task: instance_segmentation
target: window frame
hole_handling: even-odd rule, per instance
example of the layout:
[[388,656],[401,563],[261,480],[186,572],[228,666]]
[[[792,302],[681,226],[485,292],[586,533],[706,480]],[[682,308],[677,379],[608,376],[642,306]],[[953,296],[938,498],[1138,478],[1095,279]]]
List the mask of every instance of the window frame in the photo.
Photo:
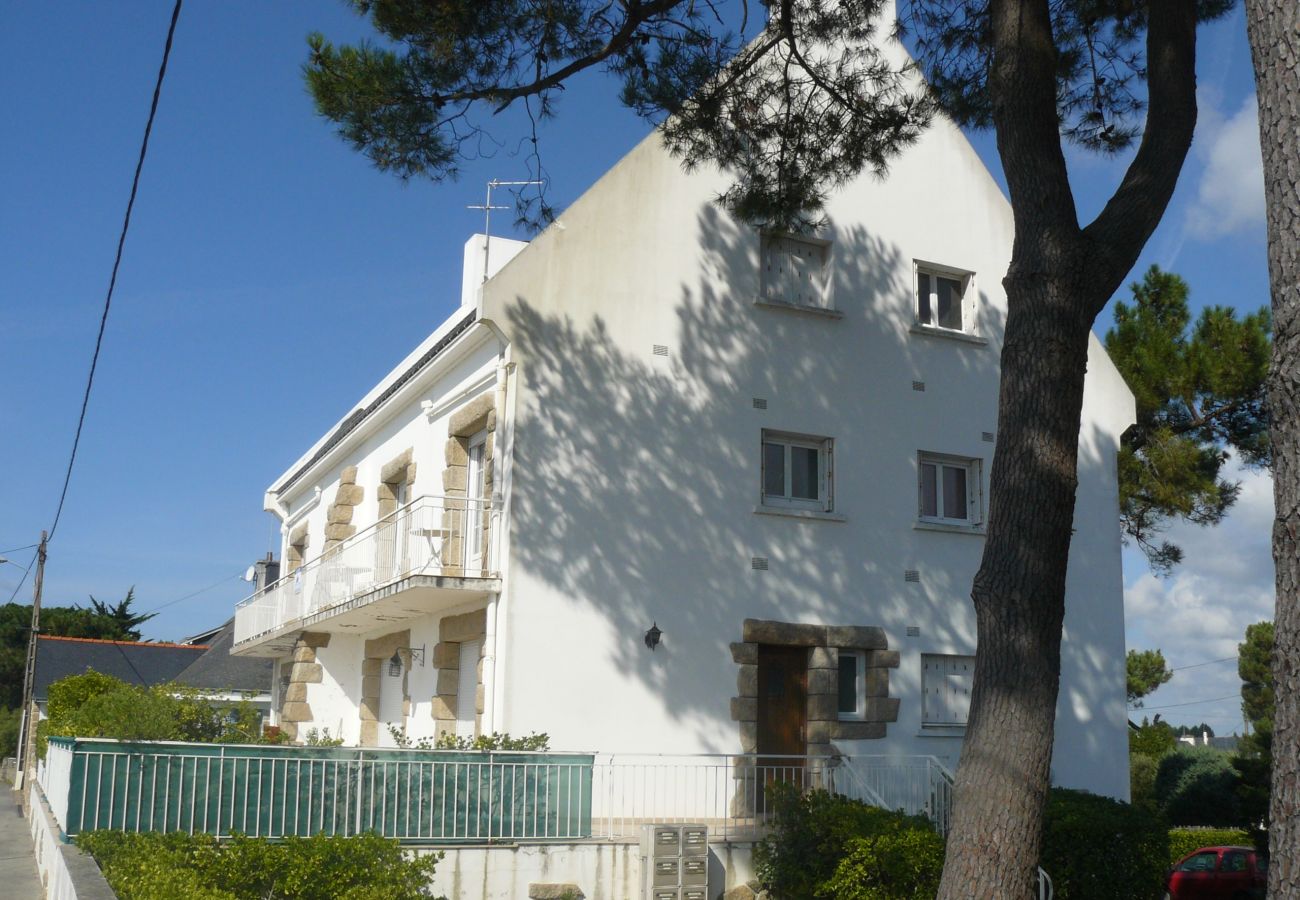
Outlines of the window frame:
[[[983,505],[983,459],[976,457],[970,457],[920,450],[917,454],[917,522],[955,527],[978,528],[984,524]],[[943,501],[943,478],[942,471],[944,467],[964,470],[966,477],[966,517],[958,518],[945,515],[948,511]],[[938,515],[925,515],[926,502],[924,470],[927,465],[936,466],[935,491],[935,508]]]
[[[830,513],[833,509],[833,438],[795,433],[762,428],[760,439],[759,501],[762,508],[782,510],[808,510]],[[816,450],[818,467],[817,486],[818,496],[814,499],[792,497],[791,492],[793,455],[788,451],[793,447]],[[767,457],[766,448],[768,444],[784,446],[783,469],[784,495],[767,494]]]
[[[954,335],[977,336],[975,299],[977,295],[975,287],[975,275],[974,271],[914,259],[911,289],[913,309],[913,320],[915,327],[927,332],[943,335]],[[937,320],[937,294],[932,290],[928,296],[931,314],[929,322],[922,321],[920,278],[924,274],[932,279],[941,278],[960,281],[961,293],[959,304],[961,319],[961,328],[953,328],[939,324]]]
[[[832,241],[814,236],[774,230],[760,231],[758,303],[768,305],[786,307],[797,310],[835,313],[831,289],[831,255]],[[816,296],[817,302],[800,301],[785,294],[782,279],[773,279],[769,274],[769,254],[775,252],[775,244],[790,243],[803,245],[820,258],[820,267],[816,275],[810,277],[809,292]],[[787,251],[782,255],[789,256],[794,255]]]
[[[945,653],[921,653],[921,724],[923,729],[950,728],[964,729],[967,725],[969,717],[970,687],[973,683],[976,656],[972,655]],[[942,720],[931,717],[929,700],[931,684],[926,675],[934,671],[935,677],[943,677],[942,686],[945,690],[951,686],[948,680],[952,676],[946,669],[941,673],[937,665],[932,669],[929,664],[941,661],[949,664],[960,661],[969,666],[969,684],[965,690],[966,702],[965,715],[959,719],[955,717]],[[945,699],[944,707],[948,708],[949,704]]]
[[[862,650],[840,648],[837,652],[837,721],[854,722],[866,721],[866,652]],[[856,673],[855,708],[852,712],[839,709],[839,702],[840,698],[839,689],[840,667],[847,656],[855,659]]]

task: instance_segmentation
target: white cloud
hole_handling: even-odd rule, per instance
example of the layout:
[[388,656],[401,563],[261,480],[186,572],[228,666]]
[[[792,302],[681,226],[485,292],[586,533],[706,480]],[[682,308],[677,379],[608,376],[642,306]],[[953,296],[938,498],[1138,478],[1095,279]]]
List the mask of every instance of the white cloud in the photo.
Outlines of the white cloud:
[[1125,592],[1128,645],[1134,649],[1161,648],[1170,667],[1196,666],[1176,672],[1173,680],[1145,699],[1150,713],[1134,712],[1134,718],[1159,712],[1168,722],[1194,724],[1205,721],[1222,734],[1242,729],[1238,700],[1240,682],[1234,662],[1199,664],[1235,655],[1247,625],[1273,617],[1275,592],[1271,542],[1273,514],[1272,480],[1267,472],[1239,469],[1228,476],[1241,482],[1241,496],[1222,524],[1209,528],[1177,523],[1168,530],[1167,538],[1182,547],[1186,557],[1169,578],[1157,579],[1145,567],[1140,553],[1126,552],[1126,565],[1131,573]]
[[1192,150],[1203,163],[1196,196],[1188,212],[1187,225],[1190,235],[1203,239],[1210,239],[1259,226],[1264,220],[1265,207],[1262,162],[1259,140],[1257,101],[1254,94],[1246,97],[1238,110],[1228,116],[1221,110],[1212,91],[1199,91],[1198,102],[1200,114]]

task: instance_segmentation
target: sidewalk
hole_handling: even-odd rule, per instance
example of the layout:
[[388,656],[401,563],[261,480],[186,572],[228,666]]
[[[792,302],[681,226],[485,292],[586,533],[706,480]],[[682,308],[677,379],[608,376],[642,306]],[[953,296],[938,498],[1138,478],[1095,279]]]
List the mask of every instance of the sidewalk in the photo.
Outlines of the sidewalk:
[[3,895],[10,900],[44,900],[44,891],[38,877],[32,840],[27,820],[23,818],[16,794],[12,790],[4,789],[5,798],[0,801],[0,883],[3,887]]

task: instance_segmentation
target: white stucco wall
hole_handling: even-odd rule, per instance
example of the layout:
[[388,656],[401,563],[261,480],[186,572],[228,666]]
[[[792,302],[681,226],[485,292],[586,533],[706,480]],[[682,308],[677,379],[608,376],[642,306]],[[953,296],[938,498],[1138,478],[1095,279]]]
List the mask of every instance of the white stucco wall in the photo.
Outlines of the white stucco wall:
[[[740,639],[743,618],[881,626],[902,657],[889,691],[903,702],[885,741],[838,742],[846,752],[932,754],[955,764],[961,734],[921,728],[921,653],[974,653],[975,622],[968,591],[982,551],[982,536],[916,530],[918,450],[983,459],[985,489],[994,445],[998,366],[1006,304],[1000,281],[1010,255],[1012,228],[1008,204],[958,130],[940,121],[894,164],[888,180],[862,177],[831,197],[828,207],[836,320],[759,306],[759,236],[710,204],[726,181],[712,172],[685,175],[652,135],[637,147],[485,287],[484,314],[507,332],[516,362],[514,471],[499,729],[548,731],[555,746],[609,751],[736,752],[739,740],[728,710],[738,674],[727,645]],[[1055,776],[1058,783],[1126,797],[1121,577],[1113,459],[1118,434],[1131,418],[1132,400],[1103,353],[1094,352],[1085,404],[1076,536],[1070,572]],[[834,438],[836,523],[757,515],[760,435],[763,428]],[[974,271],[981,345],[911,332],[914,260]],[[641,642],[653,621],[665,632],[662,646],[651,654]],[[752,557],[768,558],[768,571],[751,570]],[[920,571],[920,583],[904,582],[907,569]]]

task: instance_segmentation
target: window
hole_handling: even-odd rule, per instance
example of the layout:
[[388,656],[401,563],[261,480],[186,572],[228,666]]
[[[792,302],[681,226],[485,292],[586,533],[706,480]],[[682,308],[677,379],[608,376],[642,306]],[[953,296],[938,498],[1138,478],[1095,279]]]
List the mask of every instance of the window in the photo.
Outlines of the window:
[[923,672],[922,677],[923,699],[922,724],[933,726],[965,726],[968,715],[975,660],[974,656],[923,654],[922,659]]
[[1182,872],[1214,872],[1218,861],[1218,851],[1206,851],[1195,854],[1184,861],[1176,868]]
[[973,526],[982,523],[982,501],[981,460],[921,452],[919,456],[919,518],[926,522]]
[[785,434],[764,430],[762,434],[762,505],[830,511],[831,507],[831,440],[827,438]]
[[843,720],[860,720],[864,718],[865,653],[861,651],[841,650],[838,656],[838,719]]
[[916,321],[920,326],[948,331],[974,333],[974,308],[970,299],[973,295],[973,273],[918,263],[916,267]]
[[782,234],[766,234],[762,236],[761,261],[761,300],[765,302],[821,309],[829,309],[828,273],[829,241]]

